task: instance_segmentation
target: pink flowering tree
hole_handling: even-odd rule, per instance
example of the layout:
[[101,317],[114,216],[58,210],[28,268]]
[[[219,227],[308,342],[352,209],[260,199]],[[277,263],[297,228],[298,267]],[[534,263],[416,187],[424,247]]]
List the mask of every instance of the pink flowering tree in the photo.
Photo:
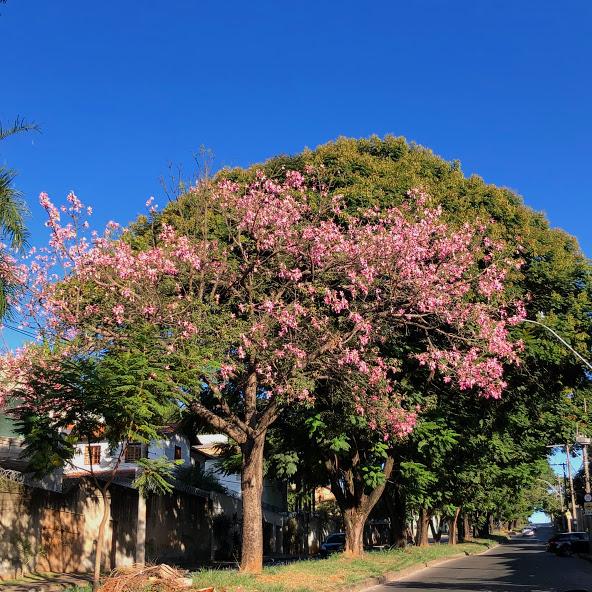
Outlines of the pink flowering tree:
[[[262,565],[262,488],[263,450],[267,431],[285,409],[311,409],[318,384],[340,383],[341,392],[383,440],[402,438],[414,428],[418,409],[407,408],[396,383],[402,361],[384,354],[388,340],[414,330],[418,347],[414,362],[480,396],[499,397],[503,391],[503,364],[517,362],[518,345],[508,341],[508,326],[521,318],[521,309],[512,316],[504,306],[503,279],[511,260],[504,260],[501,245],[488,243],[483,226],[476,224],[453,230],[440,221],[440,210],[429,206],[429,197],[417,189],[400,208],[348,212],[340,196],[330,197],[323,187],[306,188],[301,174],[287,171],[285,182],[276,182],[259,173],[256,181],[245,186],[226,180],[214,186],[206,182],[193,189],[188,197],[198,231],[189,237],[164,222],[168,217],[152,211],[151,247],[132,232],[118,232],[113,224],[106,235],[85,237],[84,209],[75,196],[70,196],[71,207],[61,212],[42,194],[42,204],[48,209],[52,234],[50,250],[39,253],[28,264],[17,267],[23,291],[22,309],[47,341],[65,343],[70,356],[104,356],[126,348],[131,335],[142,327],[153,336],[151,354],[167,376],[169,396],[238,444],[242,457],[243,538],[242,570],[259,571]],[[27,350],[12,354],[7,362],[12,382],[27,383]],[[60,219],[65,214],[72,216],[66,225]],[[35,406],[34,392],[26,404]]]

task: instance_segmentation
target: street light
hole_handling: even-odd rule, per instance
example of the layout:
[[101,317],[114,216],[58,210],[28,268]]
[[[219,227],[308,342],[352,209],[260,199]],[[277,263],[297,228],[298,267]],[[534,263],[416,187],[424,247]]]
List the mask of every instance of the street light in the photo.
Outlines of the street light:
[[[569,502],[567,502],[568,508],[566,516],[567,522],[567,528],[568,532],[572,532],[573,528],[573,523],[576,518],[576,512],[575,497],[573,483],[573,479],[570,460],[570,448],[569,444],[556,444],[554,445],[548,445],[545,447],[550,448],[565,447],[567,460],[567,476],[569,484],[571,508],[571,513],[569,510]],[[561,463],[564,473],[564,480],[566,476],[565,465]],[[567,515],[570,515],[569,519]],[[567,485],[565,487],[567,490]]]
[[534,324],[544,328],[552,334],[562,343],[582,362],[592,371],[592,364],[588,361],[580,354],[560,336],[552,329],[546,325],[537,321],[532,320],[528,319],[521,319],[520,323],[521,322]]
[[[588,459],[588,446],[592,443],[592,439],[590,437],[582,435],[576,436],[576,441],[582,446],[582,459],[584,467],[585,481],[585,503],[589,503],[592,501],[590,477]],[[592,554],[592,513],[589,513],[584,504],[585,519],[588,525],[589,541],[589,554]]]

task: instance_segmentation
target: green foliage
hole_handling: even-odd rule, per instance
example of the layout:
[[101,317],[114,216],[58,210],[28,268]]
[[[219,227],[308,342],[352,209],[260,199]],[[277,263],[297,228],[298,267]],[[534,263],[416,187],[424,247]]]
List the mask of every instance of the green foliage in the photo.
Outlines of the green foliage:
[[144,498],[148,498],[151,493],[158,495],[170,494],[174,487],[169,481],[173,473],[173,469],[184,462],[182,459],[172,461],[165,456],[155,459],[140,458],[135,462],[141,469],[140,473],[137,475],[132,484]]
[[373,552],[365,554],[364,559],[354,560],[341,554],[336,554],[323,561],[299,561],[280,566],[264,567],[261,576],[233,570],[203,570],[193,574],[194,586],[198,589],[213,586],[217,589],[226,589],[257,590],[265,592],[335,592],[354,585],[360,586],[363,581],[381,576],[387,573],[399,571],[415,565],[425,565],[426,562],[465,553],[470,555],[480,553],[497,544],[496,540],[477,539],[470,543],[456,546],[440,545],[427,548],[413,548]]
[[[72,461],[76,443],[106,441],[117,460],[115,469],[123,459],[128,443],[148,443],[159,438],[159,429],[165,416],[170,413],[171,404],[167,382],[159,368],[151,365],[144,344],[145,332],[138,328],[138,339],[133,349],[104,352],[103,357],[63,357],[59,346],[51,351],[44,346],[33,351],[30,371],[28,389],[21,392],[16,388],[14,394],[15,400],[22,403],[16,410],[16,430],[24,437],[25,445],[24,453],[30,460],[30,467],[38,477],[48,474],[56,468]],[[31,397],[35,405],[26,404]]]
[[226,494],[227,490],[220,482],[217,476],[211,471],[205,471],[196,465],[190,465],[186,466],[178,466],[174,472],[174,477],[178,480],[193,487],[207,491],[212,491],[224,494]]
[[35,548],[29,539],[19,536],[15,536],[11,538],[11,544],[15,552],[15,557],[16,561],[21,568],[21,573],[23,573],[26,566],[38,556],[42,557],[47,555],[47,551],[44,546],[42,546]]
[[221,513],[214,516],[212,523],[212,531],[217,544],[215,552],[215,556],[217,560],[226,560],[230,559],[234,556],[236,557],[237,551],[236,547],[238,543],[237,538],[237,532],[235,528],[237,524],[235,519],[224,513]]

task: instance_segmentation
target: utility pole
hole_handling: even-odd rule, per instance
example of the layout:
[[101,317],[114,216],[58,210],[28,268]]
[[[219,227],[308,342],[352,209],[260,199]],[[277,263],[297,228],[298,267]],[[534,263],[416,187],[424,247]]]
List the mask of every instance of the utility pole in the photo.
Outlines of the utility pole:
[[569,531],[573,531],[573,524],[577,517],[576,511],[575,496],[574,488],[573,483],[573,477],[571,468],[570,455],[570,444],[565,445],[567,460],[567,467],[568,473],[570,494],[571,508],[572,517],[570,526]]
[[[582,458],[584,467],[585,481],[585,505],[584,503],[585,520],[587,527],[589,538],[589,554],[592,555],[592,514],[588,514],[588,512],[585,508],[587,502],[588,504],[592,498],[591,492],[590,473],[589,469],[588,448],[589,445],[592,441],[588,436],[577,436],[576,440],[582,447]],[[584,400],[585,410],[586,410],[586,403]]]

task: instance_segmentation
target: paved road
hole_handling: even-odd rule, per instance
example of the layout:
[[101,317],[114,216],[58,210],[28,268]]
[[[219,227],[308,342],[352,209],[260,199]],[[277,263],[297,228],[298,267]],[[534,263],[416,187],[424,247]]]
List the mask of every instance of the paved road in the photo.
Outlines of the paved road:
[[550,528],[539,528],[536,537],[527,538],[519,536],[481,555],[461,558],[428,568],[395,582],[371,588],[366,592],[450,592],[454,591],[469,592],[562,592],[568,590],[592,590],[592,563],[577,557],[559,557],[545,551],[546,540],[553,534]]

